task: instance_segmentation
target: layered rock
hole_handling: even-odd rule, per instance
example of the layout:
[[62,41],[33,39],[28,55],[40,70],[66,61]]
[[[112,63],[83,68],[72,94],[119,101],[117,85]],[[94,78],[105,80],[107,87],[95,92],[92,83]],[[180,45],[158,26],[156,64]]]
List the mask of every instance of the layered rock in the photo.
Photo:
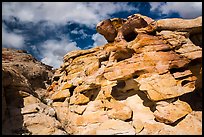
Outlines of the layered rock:
[[64,63],[54,72],[51,67],[39,62],[25,51],[2,48],[2,130],[3,134],[62,135],[62,134],[99,135],[165,135],[202,135],[202,16],[195,19],[164,19],[156,21],[146,16],[139,14],[135,14],[125,19],[115,18],[100,22],[97,26],[97,31],[107,39],[107,44],[86,50],[79,50],[70,52],[65,55],[63,59]]
[[60,122],[55,118],[55,110],[51,107],[46,104],[44,99],[47,89],[51,83],[51,78],[53,75],[53,71],[51,67],[44,64],[38,61],[33,57],[25,51],[21,50],[16,50],[12,49],[2,48],[2,134],[7,135],[25,135],[27,134],[36,135],[59,134],[67,134],[63,129]]
[[[168,19],[155,21],[148,17],[138,14],[125,19],[111,19],[100,22],[97,26],[98,32],[103,35],[109,43],[105,45],[86,50],[80,50],[67,53],[64,57],[64,63],[55,73],[52,79],[52,83],[48,90],[46,97],[52,100],[51,106],[55,109],[57,118],[62,124],[67,133],[72,134],[159,134],[202,134],[202,119],[200,114],[202,114],[202,82],[202,48],[200,35],[202,35],[202,17],[190,20],[180,19]],[[194,122],[192,127],[189,126],[189,121]]]

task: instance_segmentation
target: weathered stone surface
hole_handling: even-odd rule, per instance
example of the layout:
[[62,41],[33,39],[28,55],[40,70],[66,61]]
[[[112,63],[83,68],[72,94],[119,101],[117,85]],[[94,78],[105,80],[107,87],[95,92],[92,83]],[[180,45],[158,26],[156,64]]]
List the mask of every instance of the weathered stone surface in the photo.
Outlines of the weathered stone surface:
[[63,99],[66,98],[70,96],[70,92],[69,89],[64,89],[66,90],[59,91],[54,93],[51,97],[52,101],[53,100]]
[[42,102],[44,102],[44,98],[46,95],[46,89],[49,86],[53,72],[50,66],[48,66],[38,61],[25,51],[12,49],[2,48],[2,73],[3,91],[2,95],[4,108],[3,113],[2,134],[9,135],[36,135],[43,134],[45,135],[58,133],[59,134],[68,134],[62,130],[61,124],[53,116],[55,115],[54,111],[51,111],[52,109]]
[[[110,42],[102,46],[87,50],[81,50],[70,52],[64,56],[64,63],[55,77],[59,76],[58,80],[53,81],[53,86],[49,91],[50,95],[54,94],[57,90],[62,88],[66,82],[73,86],[64,86],[71,91],[70,98],[68,98],[68,104],[67,117],[63,122],[63,126],[69,134],[138,134],[170,134],[183,134],[183,131],[177,133],[177,126],[192,112],[196,110],[201,110],[201,107],[196,107],[188,100],[183,99],[192,94],[201,93],[202,86],[201,81],[202,68],[201,61],[202,54],[200,54],[202,50],[201,43],[202,39],[200,38],[201,32],[200,30],[202,26],[199,18],[194,20],[174,19],[170,20],[170,24],[166,23],[167,20],[156,21],[146,16],[137,14],[124,19],[116,18],[100,22],[97,26],[98,32],[104,36]],[[116,126],[120,120],[120,123],[124,122],[123,129],[118,128],[120,132],[115,128],[109,129],[109,126],[113,127],[109,121],[113,121]],[[189,24],[175,24],[171,21],[175,21]],[[174,101],[166,104],[161,105],[162,102],[167,102],[170,100]],[[183,100],[174,102],[179,98]],[[195,125],[196,130],[200,127]],[[126,131],[126,129],[131,129],[131,131]],[[197,106],[199,106],[199,98]],[[57,105],[55,108],[58,109]]]
[[[137,78],[136,80],[140,85],[141,83],[140,90],[145,91],[143,90],[147,91],[147,94],[150,99],[154,101],[156,101],[163,100],[180,96],[186,93],[193,92],[195,88],[195,83],[196,77],[189,77],[183,80],[177,80],[169,73],[165,73],[167,74],[160,75],[156,73],[151,73],[153,74],[144,74]],[[188,82],[185,84],[181,84],[183,83],[181,82],[186,80]]]
[[77,104],[75,105],[81,104],[85,104],[89,102],[90,100],[88,97],[83,94],[76,94],[70,98],[70,104]]
[[24,122],[24,126],[31,132],[33,133],[31,134],[38,135],[49,135],[53,134],[58,131],[60,131],[61,125],[59,122],[60,121],[55,120],[55,119],[48,116],[44,114],[37,114],[35,115],[31,114],[29,115],[25,115],[24,118],[25,119]]
[[[57,69],[53,75],[36,61],[22,51],[17,51],[18,55],[23,54],[22,61],[28,62],[22,67],[20,62],[20,58],[16,57],[19,63],[15,63],[15,55],[4,48],[2,53],[3,65],[2,70],[3,74],[2,78],[3,82],[2,104],[4,105],[2,115],[3,120],[4,134],[45,134],[98,135],[106,134],[109,135],[116,135],[120,134],[125,135],[186,135],[202,135],[202,129],[202,46],[202,19],[199,17],[195,19],[164,19],[156,21],[146,16],[139,14],[135,14],[125,19],[115,18],[102,21],[97,25],[97,31],[107,39],[107,44],[86,50],[78,50],[67,53],[63,59],[64,63]],[[31,71],[29,65],[33,66],[37,63],[37,68]],[[30,59],[34,64],[29,64]],[[9,120],[6,119],[10,116]]]
[[116,102],[112,103],[112,104],[111,108],[108,109],[111,109],[107,111],[107,114],[109,118],[117,119],[125,121],[126,120],[131,119],[132,115],[132,110],[127,106],[122,103],[119,103]]
[[135,135],[135,132],[133,127],[128,123],[124,122],[120,120],[115,120],[109,119],[111,120],[108,120],[101,124],[96,130],[96,135]]
[[166,19],[162,19],[157,21],[158,27],[158,29],[163,30],[169,30],[184,31],[199,31],[197,30],[201,31],[202,29],[202,17],[198,17],[194,19],[182,19],[178,18]]
[[167,124],[170,124],[175,122],[181,118],[185,116],[191,112],[192,112],[192,110],[190,106],[190,105],[185,102],[178,100],[177,101],[170,103],[164,101],[158,102],[158,105],[156,107],[156,111],[154,113],[155,118],[160,122],[163,122]]
[[201,135],[202,133],[202,111],[198,112],[200,111],[195,111],[193,112],[192,112],[188,115],[179,123],[177,125],[175,128],[176,134],[181,135]]

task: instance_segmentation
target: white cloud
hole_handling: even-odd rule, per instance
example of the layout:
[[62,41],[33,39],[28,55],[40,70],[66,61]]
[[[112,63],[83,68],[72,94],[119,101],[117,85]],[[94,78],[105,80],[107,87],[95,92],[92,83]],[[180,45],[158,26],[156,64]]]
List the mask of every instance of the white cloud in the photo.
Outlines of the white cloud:
[[4,24],[2,24],[2,45],[3,47],[12,48],[19,48],[19,49],[25,46],[25,40],[23,36],[12,32],[8,32],[6,29]]
[[94,41],[93,47],[98,46],[99,46],[103,45],[107,43],[107,40],[104,38],[105,37],[98,33],[95,34],[94,35],[93,33],[92,38]]
[[95,27],[95,24],[99,22],[101,20],[105,18],[108,18],[110,14],[120,11],[125,11],[138,10],[124,2],[123,3],[103,2],[8,2],[4,2],[2,6],[2,18],[10,21],[12,16],[18,18],[22,21],[26,21],[37,22],[44,20],[46,20],[52,22],[56,24],[64,24],[70,21],[76,22],[82,24],[89,26]]
[[44,43],[40,45],[41,47],[40,51],[43,57],[43,59],[41,61],[44,63],[54,67],[55,68],[59,68],[60,66],[63,62],[63,56],[68,52],[75,50],[79,50],[81,48],[77,47],[77,43],[76,42],[72,42],[68,40],[70,39],[62,38],[62,40],[61,41],[53,40],[48,40],[44,42]]
[[161,12],[163,14],[170,14],[174,12],[176,12],[183,18],[195,18],[202,15],[202,2],[165,2],[167,3],[161,2],[150,2],[151,8],[150,10],[153,11],[157,10]]
[[70,32],[73,34],[78,34],[82,36],[79,38],[84,39],[88,36],[86,33],[85,33],[83,29],[82,29],[79,30],[75,29]]

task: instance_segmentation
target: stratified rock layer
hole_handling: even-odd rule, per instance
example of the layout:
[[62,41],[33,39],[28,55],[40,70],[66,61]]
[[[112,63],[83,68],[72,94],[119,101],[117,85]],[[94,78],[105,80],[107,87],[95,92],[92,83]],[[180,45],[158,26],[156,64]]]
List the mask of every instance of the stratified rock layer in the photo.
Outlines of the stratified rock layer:
[[[86,50],[80,50],[67,53],[64,57],[64,63],[55,73],[52,79],[52,83],[48,90],[46,97],[53,100],[52,105],[55,109],[57,117],[68,134],[90,134],[94,135],[105,134],[123,134],[130,135],[139,134],[143,135],[148,134],[195,134],[202,135],[202,120],[201,116],[202,112],[202,52],[202,17],[190,20],[180,19],[166,19],[155,21],[148,17],[139,14],[135,14],[127,19],[122,19],[116,18],[100,22],[97,26],[98,32],[103,35],[109,43],[101,46]],[[190,121],[193,122],[192,127],[188,126]]]
[[67,53],[63,59],[64,63],[55,72],[48,66],[38,61],[24,51],[2,48],[2,134],[23,135],[29,134],[34,135],[66,135],[70,134],[77,135],[162,135],[202,135],[202,17],[187,20],[174,18],[172,19],[164,19],[156,21],[146,16],[139,14],[134,14],[125,19],[116,18],[102,21],[97,25],[97,31],[105,37],[108,42],[107,44],[86,50],[78,50]]

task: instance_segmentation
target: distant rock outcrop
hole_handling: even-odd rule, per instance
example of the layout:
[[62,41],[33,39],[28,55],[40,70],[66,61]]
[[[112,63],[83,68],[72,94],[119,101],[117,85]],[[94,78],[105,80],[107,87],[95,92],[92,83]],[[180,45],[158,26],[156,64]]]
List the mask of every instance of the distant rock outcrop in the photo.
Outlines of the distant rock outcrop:
[[[15,52],[4,48],[2,54],[3,63],[2,72],[3,88],[2,97],[4,133],[12,132],[17,134],[21,133],[26,134],[52,134],[109,135],[202,135],[202,16],[195,19],[186,19],[172,18],[155,21],[149,17],[138,14],[136,14],[124,19],[116,18],[103,21],[97,25],[97,31],[105,37],[108,42],[107,44],[86,50],[78,50],[67,53],[63,59],[64,63],[55,71],[53,76],[50,68],[35,60],[30,56],[24,53]],[[10,126],[20,121],[17,119],[21,119],[20,127]]]
[[139,14],[135,14],[127,19],[122,19],[116,18],[103,21],[97,25],[97,31],[106,38],[109,43],[105,45],[86,50],[79,50],[68,53],[64,56],[64,63],[55,73],[52,79],[52,83],[48,90],[47,98],[52,99],[52,105],[56,111],[56,116],[62,124],[64,129],[70,134],[138,134],[142,135],[157,134],[195,134],[202,135],[202,45],[202,16],[192,20],[178,19],[164,19],[156,21],[148,17]]
[[51,67],[44,64],[38,61],[25,51],[21,50],[17,50],[5,48],[2,48],[2,134],[9,135],[9,134],[13,135],[34,134],[36,135],[41,134],[58,134],[67,133],[60,129],[62,129],[60,122],[55,118],[55,112],[53,108],[44,103],[44,99],[46,92],[46,90],[51,83],[51,78],[53,75],[53,71]]

